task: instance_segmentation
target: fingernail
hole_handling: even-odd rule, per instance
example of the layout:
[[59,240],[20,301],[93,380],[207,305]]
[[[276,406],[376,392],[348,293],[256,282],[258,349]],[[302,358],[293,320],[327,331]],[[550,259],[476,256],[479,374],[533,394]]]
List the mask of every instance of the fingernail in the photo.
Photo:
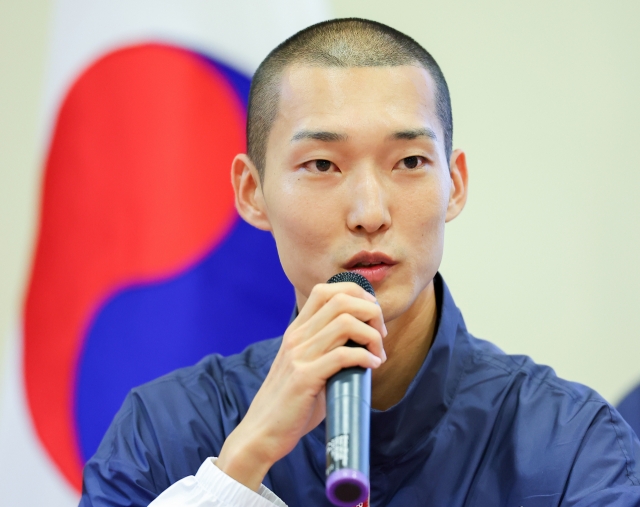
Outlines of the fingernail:
[[382,360],[378,357],[376,356],[372,359],[374,359],[374,366],[377,367],[382,363]]

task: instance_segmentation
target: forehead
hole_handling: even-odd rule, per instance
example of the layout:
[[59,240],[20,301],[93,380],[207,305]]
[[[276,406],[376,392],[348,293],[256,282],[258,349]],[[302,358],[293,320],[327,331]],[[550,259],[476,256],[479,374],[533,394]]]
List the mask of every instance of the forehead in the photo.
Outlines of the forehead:
[[364,127],[386,127],[390,129],[427,126],[438,132],[441,139],[441,130],[436,114],[435,83],[428,71],[418,66],[407,65],[390,67],[328,67],[292,66],[284,71],[280,85],[278,114],[273,126],[274,134],[287,135],[292,131],[308,128],[328,128],[346,131]]

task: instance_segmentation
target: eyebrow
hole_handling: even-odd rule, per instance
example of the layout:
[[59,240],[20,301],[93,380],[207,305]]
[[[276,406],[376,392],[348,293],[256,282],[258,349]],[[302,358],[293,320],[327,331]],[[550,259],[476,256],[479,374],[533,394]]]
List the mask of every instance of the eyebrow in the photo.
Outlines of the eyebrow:
[[[337,132],[325,131],[302,130],[295,133],[291,140],[293,142],[304,140],[315,140],[325,142],[338,142],[348,140],[348,136]],[[434,131],[429,128],[415,128],[393,132],[388,138],[392,140],[412,140],[421,137],[427,137],[437,142],[437,137]]]
[[428,128],[417,128],[415,129],[411,129],[399,131],[395,132],[389,136],[390,139],[395,140],[412,140],[421,137],[427,137],[437,142],[437,137],[435,133],[432,129]]
[[302,130],[295,133],[291,140],[293,142],[303,140],[314,140],[326,142],[333,142],[346,141],[349,137],[345,134],[327,131],[322,131]]

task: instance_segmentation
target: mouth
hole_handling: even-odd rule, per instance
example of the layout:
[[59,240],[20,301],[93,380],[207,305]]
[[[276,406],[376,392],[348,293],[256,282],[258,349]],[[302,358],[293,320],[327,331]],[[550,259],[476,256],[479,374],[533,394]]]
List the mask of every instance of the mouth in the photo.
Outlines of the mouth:
[[344,265],[344,269],[361,274],[373,284],[382,281],[388,274],[391,269],[397,262],[387,255],[380,252],[370,252],[362,251],[354,256]]

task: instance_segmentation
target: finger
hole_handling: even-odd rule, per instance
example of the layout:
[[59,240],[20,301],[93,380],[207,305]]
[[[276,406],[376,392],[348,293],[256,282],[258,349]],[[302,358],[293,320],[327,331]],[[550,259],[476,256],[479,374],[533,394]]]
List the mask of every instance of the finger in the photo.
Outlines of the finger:
[[340,315],[343,314],[350,314],[360,321],[365,322],[378,331],[382,336],[386,336],[386,329],[383,318],[382,312],[379,305],[369,301],[343,293],[337,293],[309,319],[305,325],[305,335],[307,339],[317,333]]
[[386,357],[380,332],[352,315],[346,313],[338,316],[303,345],[306,349],[304,354],[306,358],[310,360],[345,344],[348,340],[352,340],[357,343],[365,347],[376,356],[380,358],[382,362],[386,361]]
[[328,353],[321,356],[310,364],[309,372],[326,382],[332,376],[342,369],[358,366],[364,368],[376,368],[380,366],[381,362],[380,358],[376,356],[364,348],[358,347],[346,347],[342,346],[334,349]]
[[296,320],[300,319],[300,325],[308,320],[322,307],[337,294],[341,293],[365,300],[375,302],[376,298],[370,294],[358,285],[352,282],[339,282],[341,283],[329,284],[324,283],[314,286],[305,304],[301,310]]

